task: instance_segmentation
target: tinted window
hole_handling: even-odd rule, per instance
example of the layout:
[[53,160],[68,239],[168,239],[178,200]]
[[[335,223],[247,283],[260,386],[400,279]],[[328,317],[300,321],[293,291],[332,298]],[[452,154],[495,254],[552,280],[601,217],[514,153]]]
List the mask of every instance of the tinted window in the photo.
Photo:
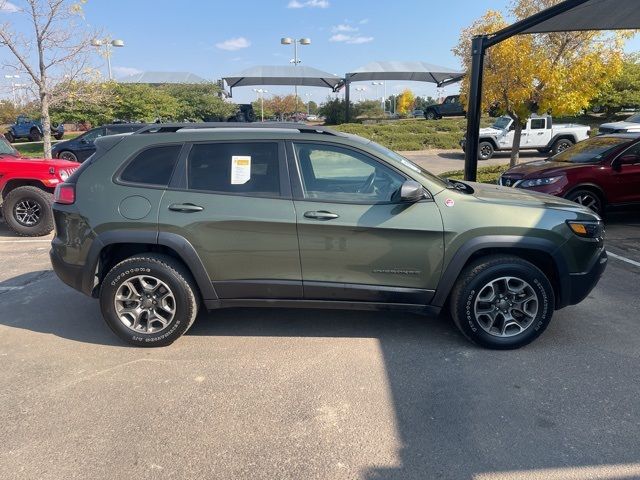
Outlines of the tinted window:
[[280,196],[280,181],[278,144],[273,142],[256,143],[222,143],[200,144],[193,145],[189,156],[188,167],[188,185],[190,189],[224,193],[240,194],[262,196]]
[[535,130],[538,129],[545,129],[546,125],[546,123],[545,119],[531,119],[531,129]]
[[401,175],[379,162],[361,153],[346,148],[328,145],[299,143],[295,145],[295,150],[302,176],[303,189],[305,198],[319,200],[361,203],[379,203],[392,201],[405,179]]
[[161,186],[167,186],[178,159],[181,148],[181,145],[152,147],[141,152],[130,162],[120,176],[121,181]]
[[615,137],[595,137],[578,143],[572,147],[552,157],[554,161],[576,163],[594,163],[603,159],[610,151],[624,143],[629,142],[629,138]]
[[102,136],[104,136],[105,129],[103,128],[97,128],[92,130],[91,130],[86,133],[82,136],[81,135],[80,139],[87,143],[92,143],[98,138]]

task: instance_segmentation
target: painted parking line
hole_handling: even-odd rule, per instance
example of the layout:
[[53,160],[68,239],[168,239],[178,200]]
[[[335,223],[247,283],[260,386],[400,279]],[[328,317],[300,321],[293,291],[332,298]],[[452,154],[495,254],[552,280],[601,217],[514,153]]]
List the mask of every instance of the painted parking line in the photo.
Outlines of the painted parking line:
[[20,290],[24,288],[24,286],[9,286],[7,287],[0,287],[0,292],[7,291]]
[[635,266],[640,267],[640,262],[638,262],[634,260],[632,260],[620,255],[618,255],[607,250],[607,254],[613,258],[617,259]]

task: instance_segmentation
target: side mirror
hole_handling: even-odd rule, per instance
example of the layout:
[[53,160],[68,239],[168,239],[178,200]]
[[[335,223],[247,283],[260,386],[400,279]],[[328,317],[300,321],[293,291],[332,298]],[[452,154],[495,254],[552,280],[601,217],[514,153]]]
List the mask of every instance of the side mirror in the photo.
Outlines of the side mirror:
[[413,203],[422,200],[425,196],[424,191],[424,187],[419,183],[415,181],[411,180],[406,180],[402,185],[400,189],[400,200],[403,202],[411,202]]

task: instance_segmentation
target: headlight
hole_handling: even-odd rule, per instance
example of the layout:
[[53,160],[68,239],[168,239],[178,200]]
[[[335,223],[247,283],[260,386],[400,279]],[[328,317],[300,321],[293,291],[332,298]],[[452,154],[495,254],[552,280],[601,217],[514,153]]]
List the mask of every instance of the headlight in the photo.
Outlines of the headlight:
[[517,187],[524,188],[530,188],[540,186],[544,186],[549,185],[555,183],[563,177],[557,176],[555,177],[550,177],[534,179],[530,179],[522,181]]
[[588,222],[590,221],[566,221],[571,230],[577,235],[581,237],[588,238],[602,238],[604,235],[604,227],[601,221]]
[[69,177],[69,173],[65,170],[60,170],[59,172],[59,176],[62,181],[65,182]]

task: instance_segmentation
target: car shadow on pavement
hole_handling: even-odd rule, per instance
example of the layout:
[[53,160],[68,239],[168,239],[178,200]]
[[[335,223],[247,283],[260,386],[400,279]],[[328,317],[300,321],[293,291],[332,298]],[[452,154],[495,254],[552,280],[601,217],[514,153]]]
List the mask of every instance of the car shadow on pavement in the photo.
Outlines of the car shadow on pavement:
[[71,289],[55,278],[55,273],[49,269],[22,274],[0,282],[0,324],[10,327],[24,329],[40,333],[53,335],[75,341],[102,345],[128,347],[120,341],[107,326],[101,316],[98,303],[93,299]]

